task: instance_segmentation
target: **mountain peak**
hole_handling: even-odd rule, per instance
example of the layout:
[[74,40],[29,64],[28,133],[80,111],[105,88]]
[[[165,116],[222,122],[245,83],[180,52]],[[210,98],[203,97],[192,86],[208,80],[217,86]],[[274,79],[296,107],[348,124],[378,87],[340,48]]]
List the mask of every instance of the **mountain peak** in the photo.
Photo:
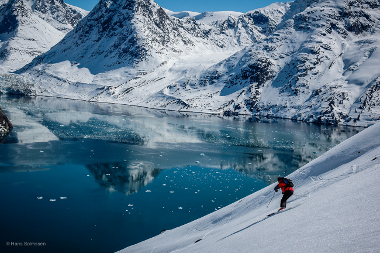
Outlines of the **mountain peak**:
[[31,2],[31,7],[32,11],[38,15],[42,19],[46,21],[52,25],[57,29],[62,32],[66,33],[73,29],[77,24],[87,13],[79,9],[66,4],[63,0],[26,0]]
[[[73,32],[69,34],[48,53],[40,57],[24,69],[25,70],[38,63],[56,63],[64,59],[89,69],[92,74],[96,74],[123,67],[133,67],[143,62],[154,68],[169,59],[180,55],[185,52],[191,52],[197,54],[203,54],[207,49],[218,50],[229,47],[232,43],[235,51],[240,50],[240,39],[231,38],[224,30],[199,23],[192,19],[183,20],[167,15],[163,8],[162,8],[152,0],[101,0],[88,15],[75,28]],[[246,43],[251,43],[259,33],[251,32],[252,33],[241,41],[251,41]],[[245,25],[243,29],[252,29]],[[238,27],[226,28],[232,30]],[[217,33],[212,33],[213,28]]]

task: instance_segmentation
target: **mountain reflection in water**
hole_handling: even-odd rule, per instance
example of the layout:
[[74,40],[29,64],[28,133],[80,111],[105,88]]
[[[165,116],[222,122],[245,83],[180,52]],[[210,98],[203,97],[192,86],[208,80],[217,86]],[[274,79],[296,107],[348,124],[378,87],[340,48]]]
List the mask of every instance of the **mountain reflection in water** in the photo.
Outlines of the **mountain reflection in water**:
[[[64,163],[83,164],[92,171],[101,185],[108,190],[114,187],[126,194],[140,188],[135,186],[133,176],[127,176],[131,171],[130,167],[139,166],[143,168],[140,172],[154,175],[158,172],[148,172],[148,168],[153,171],[162,169],[181,168],[197,164],[202,167],[224,169],[233,169],[259,179],[269,184],[275,181],[278,175],[282,175],[285,170],[289,174],[322,154],[334,146],[357,133],[361,129],[342,126],[330,126],[310,124],[286,120],[243,116],[232,118],[223,118],[214,115],[156,110],[112,104],[100,104],[51,98],[0,97],[2,106],[12,120],[14,129],[2,145],[11,145],[0,155],[5,163],[20,165],[43,166],[47,164],[60,164]],[[115,178],[111,184],[103,174],[111,174],[113,170],[123,178],[131,177],[125,182],[132,185],[125,187]],[[107,173],[94,172],[96,168]],[[23,152],[23,156],[15,155]]]
[[98,184],[109,191],[118,191],[124,194],[129,195],[137,192],[149,183],[159,174],[161,170],[153,168],[153,164],[141,163],[136,163],[129,165],[124,164],[126,163],[101,164],[92,164],[86,166],[95,179]]

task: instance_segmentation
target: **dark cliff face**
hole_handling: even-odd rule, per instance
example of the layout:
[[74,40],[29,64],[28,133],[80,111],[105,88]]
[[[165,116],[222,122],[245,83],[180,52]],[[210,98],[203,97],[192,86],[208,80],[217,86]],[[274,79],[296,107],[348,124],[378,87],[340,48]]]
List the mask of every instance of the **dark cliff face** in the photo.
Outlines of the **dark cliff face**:
[[75,9],[66,4],[63,0],[35,0],[32,6],[32,10],[35,11],[39,12],[42,14],[49,14],[57,20],[62,23],[69,24],[73,27],[77,25],[77,24],[83,17],[83,15]]
[[9,33],[10,33],[16,29],[18,25],[18,21],[16,15],[15,16],[12,12],[8,12],[4,15],[2,15],[3,17],[0,23],[0,34]]
[[8,135],[12,129],[13,127],[12,123],[10,121],[5,114],[1,108],[0,109],[0,143],[4,142],[3,141]]
[[1,126],[6,129],[9,130],[13,128],[13,126],[9,119],[7,117],[2,109],[0,107],[0,126]]
[[[37,15],[42,19],[48,22],[53,19],[58,22],[62,24],[68,24],[73,27],[83,18],[83,14],[79,12],[74,8],[65,4],[62,0],[53,0],[49,1],[45,0],[32,0],[32,6],[28,7],[23,0],[11,0],[0,8],[0,34],[14,32],[18,27],[20,23],[27,22],[27,19],[30,18],[33,13]],[[58,30],[63,28],[57,27]]]
[[23,17],[28,18],[31,14],[30,10],[28,10],[28,9],[22,0],[10,0],[7,4],[6,3],[0,11],[0,34],[8,33],[9,34],[13,32],[18,28],[19,24],[19,18],[17,17]]

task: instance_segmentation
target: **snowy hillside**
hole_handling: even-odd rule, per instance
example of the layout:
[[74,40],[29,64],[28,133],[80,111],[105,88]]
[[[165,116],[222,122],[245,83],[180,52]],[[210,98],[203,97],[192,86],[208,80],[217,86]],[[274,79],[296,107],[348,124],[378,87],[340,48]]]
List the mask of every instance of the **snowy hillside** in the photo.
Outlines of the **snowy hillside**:
[[[211,108],[221,110],[227,115],[241,114],[268,115],[313,122],[359,124],[380,118],[379,104],[380,64],[379,45],[380,33],[379,29],[380,7],[379,1],[305,1],[299,0],[294,2],[275,32],[252,46],[213,66],[197,77],[182,81],[168,87],[164,94],[182,100],[190,108]],[[204,100],[206,96],[213,97],[212,101]]]
[[378,192],[378,182],[380,178],[380,140],[378,136],[380,132],[380,122],[345,141],[310,163],[288,176],[295,184],[295,192],[288,202],[287,208],[273,216],[267,218],[267,214],[278,209],[281,196],[278,192],[270,203],[270,200],[274,193],[273,189],[275,184],[269,186],[226,207],[199,219],[175,229],[166,231],[155,237],[125,249],[119,252],[253,252],[377,252],[380,247],[378,239],[380,235],[380,223],[378,217],[380,210],[380,196]]
[[[262,38],[261,28],[254,25],[248,25],[244,27],[230,26],[226,23],[221,27],[210,26],[191,19],[180,19],[167,15],[165,11],[153,1],[135,0],[117,0],[113,1],[100,1],[85,19],[69,34],[58,44],[47,53],[35,59],[30,65],[25,67],[22,71],[26,71],[34,67],[39,71],[42,67],[56,70],[61,69],[64,61],[69,61],[73,71],[77,65],[83,72],[86,67],[94,78],[84,81],[90,83],[98,83],[99,76],[104,77],[114,83],[121,74],[122,81],[127,81],[153,71],[165,76],[161,69],[165,71],[178,62],[185,62],[199,58],[203,61],[214,58],[214,54],[223,54],[223,58]],[[68,78],[57,73],[53,74],[60,78]],[[77,82],[83,82],[82,78],[78,77]],[[244,20],[248,21],[252,19],[248,17]],[[104,84],[104,79],[99,83]],[[195,66],[189,65],[189,69]],[[55,67],[50,64],[57,64]]]
[[[239,22],[232,23],[227,20],[216,25],[209,25],[189,19],[184,20],[169,16],[153,1],[133,0],[119,0],[115,1],[102,1],[76,26],[74,30],[48,52],[37,58],[30,64],[18,72],[24,74],[25,83],[32,83],[27,87],[36,91],[32,94],[58,96],[95,101],[106,101],[121,102],[109,96],[116,88],[125,95],[134,89],[134,85],[143,89],[143,93],[136,89],[138,96],[134,96],[135,92],[130,93],[131,103],[122,98],[122,103],[137,104],[156,96],[161,97],[162,89],[171,83],[186,76],[192,76],[222,60],[245,47],[263,38],[262,30],[267,24],[272,27],[276,22],[269,17],[255,25],[256,15],[250,15],[239,18]],[[288,5],[282,4],[284,12]]]
[[176,13],[163,9],[152,0],[103,0],[62,40],[48,52],[36,58],[29,64],[17,71],[18,75],[0,77],[0,92],[19,93],[70,98],[91,101],[118,103],[174,110],[216,113],[228,116],[243,114],[280,117],[311,122],[368,126],[380,119],[380,59],[379,51],[380,41],[380,4],[378,0],[353,1],[299,0],[289,3],[278,3],[242,14],[232,12],[198,13],[184,12]]
[[60,41],[87,13],[87,12],[77,7],[70,6],[59,0],[48,1],[40,0],[10,0],[4,1],[0,8],[0,73],[5,73],[16,70],[28,63],[37,56],[47,51],[54,45]]

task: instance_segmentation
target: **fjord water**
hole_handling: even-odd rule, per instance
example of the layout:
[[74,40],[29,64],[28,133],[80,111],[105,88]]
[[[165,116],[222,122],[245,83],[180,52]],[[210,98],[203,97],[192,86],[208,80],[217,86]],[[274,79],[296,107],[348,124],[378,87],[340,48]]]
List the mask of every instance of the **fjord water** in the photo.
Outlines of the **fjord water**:
[[2,205],[0,215],[2,252],[113,252],[159,234],[162,230],[175,228],[230,204],[274,182],[279,175],[289,174],[300,167],[361,130],[353,127],[316,125],[277,119],[243,117],[239,118],[223,118],[211,115],[173,112],[111,104],[102,104],[51,98],[4,97],[0,98],[0,104],[15,128],[0,146],[0,198]]

